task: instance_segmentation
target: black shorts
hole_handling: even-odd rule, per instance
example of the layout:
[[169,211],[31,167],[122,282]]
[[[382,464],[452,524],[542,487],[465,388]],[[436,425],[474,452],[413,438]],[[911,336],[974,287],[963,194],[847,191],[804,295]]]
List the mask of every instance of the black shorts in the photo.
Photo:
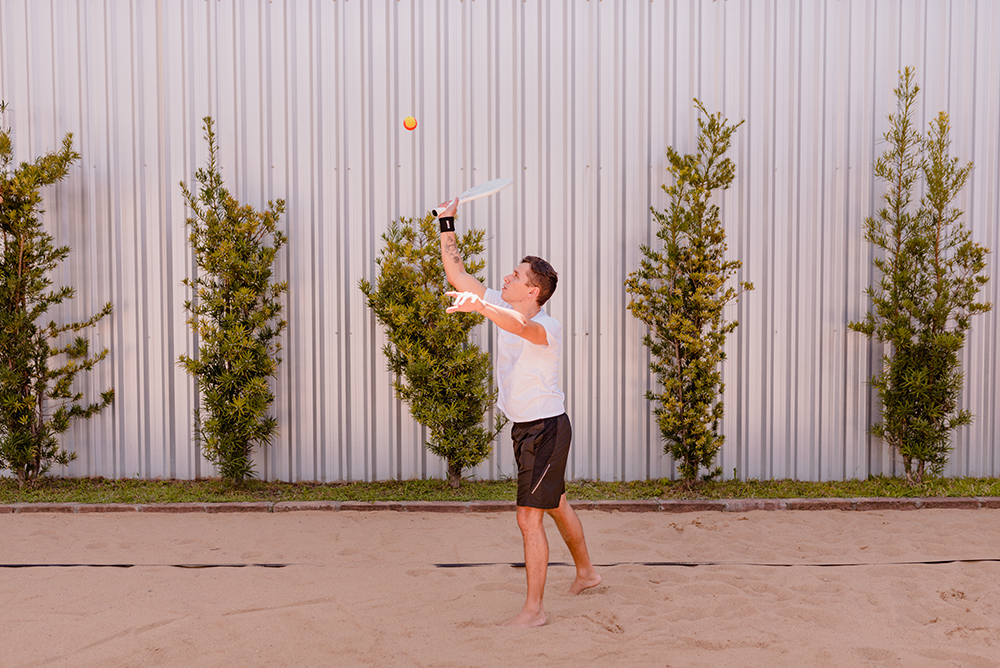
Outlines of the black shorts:
[[556,509],[565,490],[565,472],[572,435],[571,425],[567,415],[563,415],[522,423],[514,423],[511,433],[518,470],[517,506],[544,509]]

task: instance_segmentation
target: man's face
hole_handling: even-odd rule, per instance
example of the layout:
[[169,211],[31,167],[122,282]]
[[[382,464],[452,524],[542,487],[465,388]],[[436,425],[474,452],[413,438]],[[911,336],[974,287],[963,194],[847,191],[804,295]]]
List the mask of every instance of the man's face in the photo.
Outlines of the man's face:
[[502,297],[507,303],[512,304],[520,303],[526,301],[537,301],[537,297],[539,289],[535,286],[529,285],[530,266],[527,262],[522,262],[507,276],[503,280]]

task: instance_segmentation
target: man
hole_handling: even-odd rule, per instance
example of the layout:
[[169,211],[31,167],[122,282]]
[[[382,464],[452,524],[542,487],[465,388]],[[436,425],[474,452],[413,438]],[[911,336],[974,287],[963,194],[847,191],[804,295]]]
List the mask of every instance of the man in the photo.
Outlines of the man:
[[505,625],[515,627],[531,627],[545,625],[543,598],[549,555],[548,543],[543,524],[545,513],[552,517],[574,559],[577,574],[569,592],[575,595],[602,582],[590,559],[579,518],[566,499],[564,478],[571,438],[571,426],[564,409],[564,396],[558,385],[561,344],[561,324],[540,308],[556,289],[557,275],[550,265],[540,258],[528,256],[504,279],[501,291],[488,289],[465,270],[456,242],[453,220],[459,203],[457,198],[439,208],[444,209],[439,216],[442,259],[449,282],[457,291],[445,293],[455,300],[448,312],[479,312],[499,327],[496,368],[499,407],[514,424],[511,432],[518,469],[517,521],[523,537],[527,583],[527,597],[522,611]]

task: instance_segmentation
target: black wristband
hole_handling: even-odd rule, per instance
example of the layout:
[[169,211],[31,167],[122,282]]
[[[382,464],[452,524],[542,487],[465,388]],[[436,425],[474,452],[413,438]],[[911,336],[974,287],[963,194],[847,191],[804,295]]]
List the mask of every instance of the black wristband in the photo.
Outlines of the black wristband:
[[448,232],[455,232],[455,217],[439,217],[440,231],[441,233]]

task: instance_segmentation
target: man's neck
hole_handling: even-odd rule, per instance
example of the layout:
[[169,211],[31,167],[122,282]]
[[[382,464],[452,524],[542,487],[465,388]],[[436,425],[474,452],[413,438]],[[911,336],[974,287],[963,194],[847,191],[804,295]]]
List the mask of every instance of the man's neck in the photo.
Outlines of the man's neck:
[[541,311],[541,308],[537,301],[531,300],[527,300],[527,301],[512,305],[513,310],[517,311],[529,319],[531,319]]

